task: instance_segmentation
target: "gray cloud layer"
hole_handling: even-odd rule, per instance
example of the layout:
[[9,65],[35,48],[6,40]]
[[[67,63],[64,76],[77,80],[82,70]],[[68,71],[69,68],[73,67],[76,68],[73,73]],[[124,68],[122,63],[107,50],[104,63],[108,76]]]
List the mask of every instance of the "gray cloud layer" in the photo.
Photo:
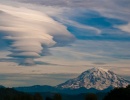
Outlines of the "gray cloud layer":
[[[78,76],[78,74],[41,74],[37,75],[33,74],[29,75],[30,74],[0,74],[0,78],[1,84],[4,84],[5,86],[12,87],[25,86],[40,85],[50,85],[55,86],[61,83],[66,81],[67,80],[71,78],[74,78]],[[43,79],[41,80],[38,79]]]

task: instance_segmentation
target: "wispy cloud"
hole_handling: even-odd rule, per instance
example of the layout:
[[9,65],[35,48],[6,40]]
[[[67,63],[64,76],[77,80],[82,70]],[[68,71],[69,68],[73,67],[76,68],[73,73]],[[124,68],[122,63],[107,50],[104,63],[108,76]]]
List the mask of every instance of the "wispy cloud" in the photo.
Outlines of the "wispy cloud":
[[48,48],[50,47],[64,45],[74,40],[74,36],[70,33],[64,25],[53,20],[52,18],[45,14],[41,12],[22,7],[14,7],[6,5],[2,5],[1,3],[0,8],[1,11],[0,16],[0,34],[3,34],[3,39],[8,41],[9,42],[10,50],[13,53],[8,56],[13,57],[23,58],[25,59],[25,63],[32,64],[34,63],[32,58],[35,58],[40,57],[43,51],[49,49],[45,49],[43,48]]
[[123,31],[126,32],[130,33],[130,23],[129,23],[125,25],[120,25],[114,27],[118,28]]
[[[0,74],[0,78],[1,84],[3,84],[8,87],[14,87],[25,86],[40,85],[50,85],[55,86],[63,82],[64,82],[69,79],[74,78],[78,76],[78,74],[42,74],[38,75],[30,74]],[[41,79],[43,80],[38,80]],[[50,84],[47,83],[49,82]]]
[[[0,69],[2,84],[6,84],[7,86],[14,85],[21,85],[23,84],[28,85],[32,85],[45,82],[48,84],[52,83],[52,85],[67,79],[71,78],[70,75],[72,73],[77,75],[86,70],[93,67],[101,67],[109,69],[115,72],[120,75],[130,76],[129,70],[130,60],[130,33],[129,27],[130,19],[130,0],[56,0],[54,3],[54,0],[0,0],[0,64]],[[38,79],[44,76],[44,82]],[[28,64],[30,65],[27,67],[23,67]],[[70,74],[68,76],[64,74]],[[35,75],[39,75],[36,78]],[[75,38],[76,36],[76,40],[74,43]],[[63,76],[64,77],[58,77]]]

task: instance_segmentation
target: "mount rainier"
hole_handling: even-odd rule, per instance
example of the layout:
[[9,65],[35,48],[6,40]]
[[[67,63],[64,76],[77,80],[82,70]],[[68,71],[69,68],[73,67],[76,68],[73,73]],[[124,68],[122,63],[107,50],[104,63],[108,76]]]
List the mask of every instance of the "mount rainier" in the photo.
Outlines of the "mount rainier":
[[99,68],[94,68],[90,69],[84,72],[76,78],[72,79],[69,80],[64,83],[61,84],[57,86],[57,88],[68,89],[76,89],[81,88],[83,87],[87,89],[94,88],[98,90],[103,90],[110,87],[125,87],[130,84],[130,82],[119,76],[113,72],[105,69]]

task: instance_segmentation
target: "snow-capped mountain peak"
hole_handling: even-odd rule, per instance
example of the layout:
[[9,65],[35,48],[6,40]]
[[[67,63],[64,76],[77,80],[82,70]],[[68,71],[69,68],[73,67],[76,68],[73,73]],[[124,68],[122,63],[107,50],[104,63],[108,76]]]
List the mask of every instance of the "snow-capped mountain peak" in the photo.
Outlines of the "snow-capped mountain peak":
[[97,71],[102,71],[107,72],[110,70],[106,69],[99,67],[100,68],[95,67],[91,69],[88,70],[94,71],[99,70]]
[[94,88],[100,90],[106,89],[107,88],[111,86],[112,87],[126,87],[129,83],[130,85],[130,82],[117,75],[113,72],[106,69],[100,68],[95,68],[97,67],[90,69],[84,72],[76,78],[72,79],[69,80],[64,83],[61,84],[56,87],[63,88],[77,89],[83,87],[84,87],[88,89],[90,88]]

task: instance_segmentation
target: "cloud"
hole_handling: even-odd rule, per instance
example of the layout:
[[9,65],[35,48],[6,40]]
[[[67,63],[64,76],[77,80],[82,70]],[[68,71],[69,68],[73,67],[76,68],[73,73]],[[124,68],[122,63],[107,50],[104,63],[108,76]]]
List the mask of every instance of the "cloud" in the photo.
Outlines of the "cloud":
[[[116,40],[129,40],[129,38],[127,36],[123,38],[122,39],[123,32],[113,26],[120,24],[126,24],[129,18],[128,8],[121,6],[120,8],[120,3],[125,4],[126,0],[123,3],[121,0],[117,1],[118,0],[111,1],[113,0],[108,1],[100,0],[92,0],[94,1],[86,0],[66,0],[58,0],[55,2],[54,2],[51,0],[45,1],[47,0],[36,0],[38,1],[30,0],[17,0],[13,1],[14,4],[12,5],[24,6],[30,9],[36,9],[41,12],[43,12],[48,15],[52,17],[55,20],[67,26],[67,29],[79,39],[89,39]],[[61,41],[64,39],[62,39],[57,43],[60,43],[65,44]],[[60,39],[58,37],[54,39]],[[15,1],[17,1],[17,4],[14,3],[16,3]],[[26,1],[26,5],[24,4]],[[103,3],[102,4],[102,5],[99,4]],[[62,44],[57,44],[60,45]]]
[[36,10],[32,10],[27,8],[21,7],[15,7],[7,5],[4,5],[0,4],[0,34],[2,35],[2,39],[3,39],[9,42],[9,49],[12,53],[9,55],[8,56],[16,58],[23,58],[28,60],[23,60],[27,63],[33,63],[33,59],[40,57],[44,51],[49,49],[45,49],[43,48],[47,48],[55,46],[63,46],[73,41],[74,40],[74,36],[69,32],[65,26],[58,22],[54,20],[43,12],[38,11]]
[[38,1],[32,0],[14,0],[16,1],[28,3],[32,3],[42,5],[53,6],[68,7],[92,7],[93,5],[93,7],[97,4],[99,4],[103,2],[104,3],[106,3],[106,1],[102,0],[92,0],[94,1],[88,0],[56,0],[54,3],[53,0],[36,0]]
[[[113,71],[120,75],[130,76],[130,67],[129,69],[130,61],[130,50],[129,46],[130,42],[129,28],[130,18],[130,1],[128,0],[56,0],[54,3],[54,0],[0,0],[0,51],[0,71],[1,75],[0,76],[1,84],[8,86],[14,86],[27,85],[42,84],[54,85],[60,83],[64,80],[71,78],[72,73],[77,75],[86,70],[93,67],[102,67]],[[78,39],[73,43],[74,35]],[[64,74],[69,74],[69,76],[63,75]],[[38,79],[45,78],[41,81]],[[20,67],[28,65],[28,67]],[[71,45],[67,45],[71,43]]]
[[115,27],[125,32],[130,33],[130,23],[129,23],[125,25],[121,25],[115,26]]
[[[1,84],[5,85],[3,86],[12,87],[26,86],[39,85],[50,85],[55,86],[68,80],[69,79],[74,78],[78,76],[78,74],[41,74],[37,75],[33,74],[0,74],[0,78]],[[42,78],[42,80],[38,80],[40,79]]]
[[[59,21],[67,25],[67,26],[71,26],[75,27],[79,29],[85,30],[88,31],[86,30],[90,31],[88,30],[93,31],[94,31],[95,34],[100,35],[101,34],[101,30],[95,27],[87,25],[81,24],[78,22],[71,20],[73,19],[69,19],[62,17],[61,17],[57,19]],[[71,10],[70,12],[72,12]],[[74,11],[75,13],[75,10]],[[79,12],[79,14],[80,14],[80,13]],[[70,16],[71,16],[71,15],[70,14]],[[77,15],[76,14],[76,16],[77,16]],[[80,18],[80,20],[81,20],[81,19]],[[81,34],[81,33],[80,32],[80,34]]]

